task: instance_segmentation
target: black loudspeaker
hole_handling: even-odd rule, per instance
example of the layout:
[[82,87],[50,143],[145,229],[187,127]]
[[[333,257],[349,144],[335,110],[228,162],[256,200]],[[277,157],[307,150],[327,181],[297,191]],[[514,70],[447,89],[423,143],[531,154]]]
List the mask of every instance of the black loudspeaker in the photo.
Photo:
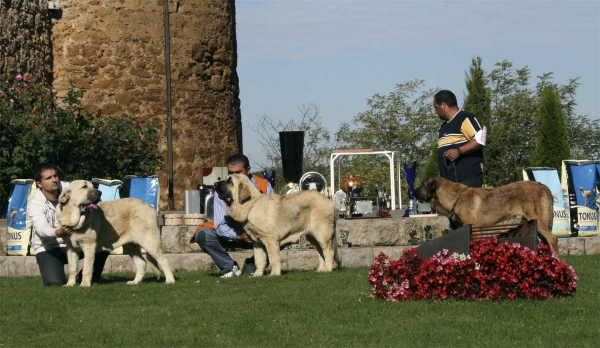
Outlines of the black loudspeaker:
[[298,183],[303,173],[303,157],[304,135],[304,131],[286,131],[282,132],[279,132],[282,161],[283,176],[286,183]]
[[471,232],[470,225],[465,225],[457,229],[453,230],[446,234],[416,248],[417,254],[423,259],[428,259],[444,249],[447,249],[450,255],[455,252],[459,254],[469,255],[470,251],[470,246]]

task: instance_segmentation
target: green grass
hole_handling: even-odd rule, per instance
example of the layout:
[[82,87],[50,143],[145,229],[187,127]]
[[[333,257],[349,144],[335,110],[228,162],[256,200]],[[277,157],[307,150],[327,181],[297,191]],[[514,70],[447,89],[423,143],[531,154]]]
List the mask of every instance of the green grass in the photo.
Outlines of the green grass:
[[125,285],[132,275],[119,274],[105,275],[105,281],[90,288],[43,287],[40,277],[0,278],[0,347],[59,346],[113,347],[200,346],[273,347],[293,346],[364,347],[370,346],[393,347],[597,347],[600,341],[598,318],[600,311],[600,255],[565,257],[580,277],[577,295],[568,298],[539,301],[476,302],[432,301],[393,303],[371,300],[366,268],[347,269],[329,274],[319,274],[311,272],[289,272],[278,278],[253,279],[246,276],[225,280],[210,272],[176,272],[177,284],[169,285],[154,281],[147,275],[147,282],[137,286]]

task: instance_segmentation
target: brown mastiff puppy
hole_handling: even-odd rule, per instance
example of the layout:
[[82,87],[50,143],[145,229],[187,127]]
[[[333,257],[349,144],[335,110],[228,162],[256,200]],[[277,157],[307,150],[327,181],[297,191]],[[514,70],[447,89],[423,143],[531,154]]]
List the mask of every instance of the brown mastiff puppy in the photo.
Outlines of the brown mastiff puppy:
[[333,202],[316,191],[302,191],[284,195],[265,195],[258,190],[246,175],[240,174],[232,174],[225,181],[221,181],[215,184],[215,189],[219,196],[228,206],[227,213],[230,218],[242,224],[245,231],[254,242],[254,251],[256,266],[256,271],[252,276],[262,276],[267,263],[267,255],[271,265],[271,276],[279,276],[281,272],[280,245],[293,243],[303,236],[314,246],[319,255],[319,264],[316,272],[330,272],[334,267],[334,262],[340,265],[335,237],[335,216]]
[[553,252],[558,253],[558,238],[552,234],[553,210],[553,197],[548,187],[540,183],[531,181],[521,181],[492,189],[474,188],[439,177],[430,177],[424,181],[423,185],[415,190],[414,194],[419,200],[431,202],[433,208],[439,213],[449,218],[452,225],[458,227],[469,223],[475,227],[484,227],[503,224],[519,223],[530,220],[537,220],[538,230],[540,234],[550,246]]

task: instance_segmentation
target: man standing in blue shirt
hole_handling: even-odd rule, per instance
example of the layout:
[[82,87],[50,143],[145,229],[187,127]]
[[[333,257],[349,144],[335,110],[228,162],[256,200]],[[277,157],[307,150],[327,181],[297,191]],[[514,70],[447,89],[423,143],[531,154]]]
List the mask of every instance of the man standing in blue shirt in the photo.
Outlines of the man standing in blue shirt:
[[483,147],[486,141],[486,132],[474,115],[458,109],[456,96],[450,90],[440,90],[434,97],[434,109],[439,118],[444,121],[439,130],[438,150],[437,154],[441,177],[473,187],[483,187]]
[[[252,241],[243,229],[242,225],[230,219],[227,215],[227,206],[216,194],[214,197],[214,225],[212,226],[206,224],[196,232],[194,239],[199,245],[203,251],[210,255],[217,266],[223,274],[220,278],[229,278],[241,275],[242,271],[236,262],[234,262],[224,248],[237,248],[252,249]],[[273,189],[267,180],[250,174],[250,167],[248,158],[244,155],[240,154],[235,154],[228,158],[226,164],[229,175],[234,174],[243,174],[248,175],[257,188],[264,194],[274,194]],[[252,257],[252,261],[246,260],[245,268],[252,274],[255,268]]]

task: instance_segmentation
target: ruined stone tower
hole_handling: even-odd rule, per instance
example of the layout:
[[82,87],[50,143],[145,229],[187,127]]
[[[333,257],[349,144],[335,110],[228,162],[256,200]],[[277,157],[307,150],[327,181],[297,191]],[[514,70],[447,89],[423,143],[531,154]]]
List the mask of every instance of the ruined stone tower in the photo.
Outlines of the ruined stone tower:
[[[22,33],[21,37],[7,38],[11,42],[17,42],[9,53],[0,53],[0,72],[51,72],[51,77],[35,79],[40,83],[50,83],[53,92],[60,96],[65,95],[71,85],[85,92],[83,104],[93,108],[101,108],[105,114],[118,115],[124,113],[157,125],[162,135],[159,148],[167,165],[167,116],[165,60],[165,33],[163,23],[164,0],[59,0],[61,11],[46,13],[47,1],[13,0],[0,4],[0,24],[13,23],[12,31],[3,30],[1,41],[5,45],[5,32]],[[171,81],[173,169],[175,209],[183,209],[184,191],[196,188],[202,181],[202,167],[222,166],[228,156],[242,150],[242,138],[235,28],[235,2],[231,0],[169,0]],[[161,185],[161,209],[167,209],[167,170],[159,173]]]

